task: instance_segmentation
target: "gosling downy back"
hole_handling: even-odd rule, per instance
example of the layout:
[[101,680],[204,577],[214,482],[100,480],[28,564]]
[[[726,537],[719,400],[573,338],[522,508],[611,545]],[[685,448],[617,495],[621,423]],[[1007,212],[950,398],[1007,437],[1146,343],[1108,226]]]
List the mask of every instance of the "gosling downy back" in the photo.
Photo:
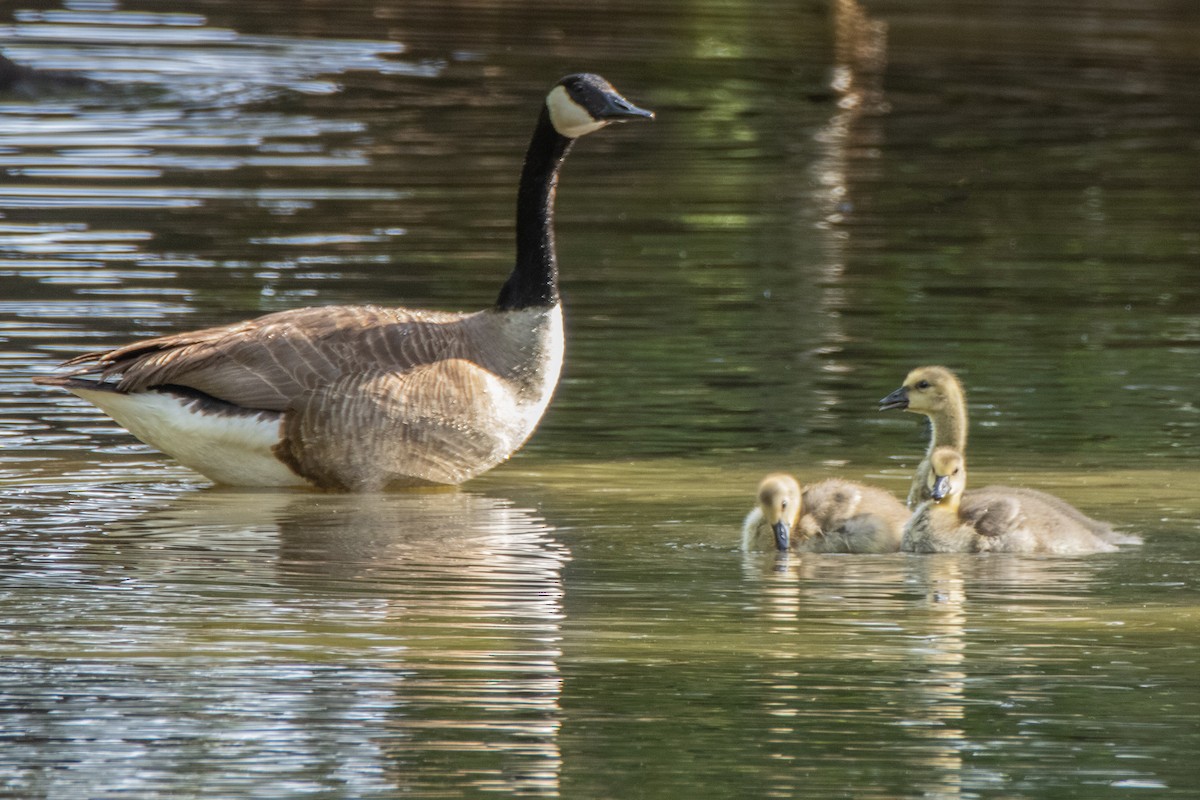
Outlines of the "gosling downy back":
[[548,93],[531,138],[518,188],[515,266],[493,307],[472,314],[371,306],[333,306],[285,311],[230,325],[162,337],[70,359],[68,376],[36,378],[39,384],[59,386],[95,404],[140,439],[220,483],[251,486],[310,485],[332,490],[371,491],[387,487],[461,483],[503,462],[529,438],[552,397],[560,373],[564,343],[553,225],[554,198],[560,168],[575,139],[614,122],[652,118],[652,113],[632,105],[599,75],[565,76]]
[[885,490],[858,482],[834,478],[807,485],[803,493],[803,511],[797,527],[801,535],[795,548],[808,552],[843,553],[889,553],[898,552],[904,526],[910,515],[906,505]]

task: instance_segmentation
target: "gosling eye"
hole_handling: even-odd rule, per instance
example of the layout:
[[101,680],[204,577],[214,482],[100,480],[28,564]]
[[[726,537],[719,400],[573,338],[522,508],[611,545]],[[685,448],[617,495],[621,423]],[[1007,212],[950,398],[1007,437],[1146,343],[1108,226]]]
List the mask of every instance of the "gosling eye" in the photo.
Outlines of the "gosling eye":
[[783,500],[782,502],[781,500],[781,509],[786,509],[788,506],[788,502],[787,500]]
[[916,384],[916,388],[920,390],[924,390],[930,388],[931,385],[928,380],[921,380]]

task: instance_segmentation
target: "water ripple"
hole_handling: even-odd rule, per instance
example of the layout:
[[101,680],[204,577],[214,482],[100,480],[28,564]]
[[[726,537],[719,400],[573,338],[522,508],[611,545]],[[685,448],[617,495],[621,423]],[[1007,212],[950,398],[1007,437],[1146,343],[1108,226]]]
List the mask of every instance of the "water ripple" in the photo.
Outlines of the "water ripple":
[[[0,657],[8,666],[0,677],[9,732],[0,768],[10,787],[65,759],[89,768],[59,773],[60,792],[126,785],[152,792],[174,784],[167,765],[201,741],[226,764],[219,791],[257,797],[284,774],[310,789],[325,779],[295,777],[334,757],[365,787],[379,789],[402,750],[422,759],[404,766],[407,784],[431,786],[444,779],[441,754],[453,754],[464,785],[531,791],[557,786],[560,676],[561,571],[569,555],[540,520],[502,500],[459,493],[347,499],[317,495],[167,490],[141,484],[83,489],[61,514],[41,504],[49,489],[15,490],[0,537],[4,545]],[[501,773],[488,766],[502,761],[510,765]]]

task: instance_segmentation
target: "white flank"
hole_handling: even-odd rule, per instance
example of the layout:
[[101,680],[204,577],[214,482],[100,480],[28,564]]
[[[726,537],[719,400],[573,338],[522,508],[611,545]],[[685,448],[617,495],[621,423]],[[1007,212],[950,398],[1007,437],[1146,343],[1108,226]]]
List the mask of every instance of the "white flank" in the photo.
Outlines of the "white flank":
[[281,420],[264,415],[243,415],[206,412],[202,403],[167,393],[152,390],[128,394],[67,387],[72,393],[94,404],[143,442],[171,456],[184,465],[201,473],[219,483],[242,486],[297,486],[308,484],[277,459],[270,449],[281,440]]
[[[514,427],[518,433],[512,447],[515,451],[534,431],[552,399],[560,376],[565,350],[565,338],[561,303],[548,309],[531,309],[505,313],[506,324],[526,333],[533,332],[537,340],[533,345],[539,352],[540,384],[537,388],[537,394],[528,400],[519,401],[510,414],[510,418],[519,421]],[[520,333],[508,331],[507,335],[519,341]]]
[[595,120],[587,110],[573,100],[562,85],[556,87],[548,94],[546,102],[552,124],[561,135],[573,139],[593,132],[605,126],[608,122]]

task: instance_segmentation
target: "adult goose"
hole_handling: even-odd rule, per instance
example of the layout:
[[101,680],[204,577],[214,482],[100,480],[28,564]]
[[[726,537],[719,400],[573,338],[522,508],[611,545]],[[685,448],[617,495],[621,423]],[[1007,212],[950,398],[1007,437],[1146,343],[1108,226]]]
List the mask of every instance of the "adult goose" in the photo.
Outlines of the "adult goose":
[[919,506],[904,528],[901,549],[907,552],[924,553],[952,552],[973,553],[997,552],[1029,554],[1080,554],[1116,551],[1116,545],[1101,538],[1079,521],[1084,515],[1063,501],[1050,495],[992,487],[964,494],[967,477],[965,461],[961,452],[951,447],[938,447],[931,455],[927,481],[930,497]]
[[370,306],[332,306],[290,310],[231,325],[161,337],[110,350],[83,354],[64,363],[75,369],[65,377],[41,377],[35,382],[61,387],[96,405],[138,438],[219,483],[247,486],[309,485],[336,491],[375,491],[388,487],[461,483],[503,462],[531,436],[549,402],[559,378],[564,346],[553,223],[554,200],[560,167],[575,140],[615,122],[653,118],[652,112],[634,106],[597,74],[576,74],[562,78],[548,93],[526,154],[517,196],[516,263],[493,307],[471,314]]
[[[908,507],[914,508],[931,498],[928,479],[932,454],[939,447],[950,447],[965,455],[968,429],[968,414],[964,388],[953,371],[941,366],[921,366],[909,372],[901,386],[880,401],[880,410],[897,409],[926,416],[930,423],[930,440],[926,454],[916,469],[907,500]],[[1077,522],[1105,541],[1117,544],[1139,544],[1142,538],[1116,531],[1107,523],[1093,519],[1059,498],[1037,490],[1013,487],[1007,492],[1028,495],[1045,504],[1057,505],[1062,513],[1074,517]]]
[[896,552],[899,548],[903,527],[910,514],[905,506],[886,491],[859,483],[840,479],[825,479],[802,488],[794,476],[783,473],[772,473],[763,478],[758,487],[756,504],[743,523],[742,545],[745,550],[771,549],[821,553],[879,553]]

